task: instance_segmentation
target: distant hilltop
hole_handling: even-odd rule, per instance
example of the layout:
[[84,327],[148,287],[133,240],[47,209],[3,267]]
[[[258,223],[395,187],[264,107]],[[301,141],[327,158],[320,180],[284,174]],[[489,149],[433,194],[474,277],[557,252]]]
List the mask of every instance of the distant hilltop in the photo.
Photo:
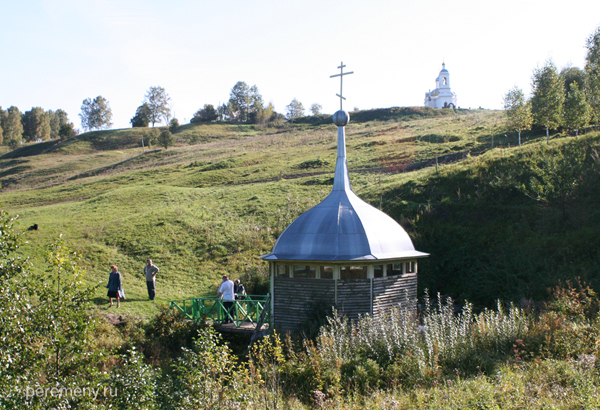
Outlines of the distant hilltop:
[[[354,111],[350,112],[350,121],[357,123],[372,121],[376,120],[381,121],[385,121],[397,119],[410,120],[420,118],[448,115],[455,112],[448,110],[439,110],[432,107],[391,107],[389,108],[380,108],[365,110]],[[293,121],[297,124],[303,123],[315,125],[324,124],[328,124],[332,122],[332,115],[316,115],[297,118]],[[472,111],[465,109],[460,109],[460,113],[468,113]]]

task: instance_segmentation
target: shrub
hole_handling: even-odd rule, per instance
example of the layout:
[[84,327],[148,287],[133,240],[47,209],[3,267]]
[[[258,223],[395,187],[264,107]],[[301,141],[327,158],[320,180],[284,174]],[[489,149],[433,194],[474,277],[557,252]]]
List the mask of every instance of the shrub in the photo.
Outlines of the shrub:
[[319,157],[318,159],[314,160],[309,160],[301,163],[296,166],[299,169],[312,169],[319,168],[325,166],[329,164],[329,162],[321,160]]
[[199,331],[206,327],[205,323],[200,323],[186,319],[181,312],[175,309],[171,309],[165,306],[160,306],[158,314],[147,324],[143,326],[145,337],[139,341],[140,345],[140,350],[144,351],[145,356],[155,362],[169,364],[171,360],[182,354],[182,348],[192,348]]
[[165,129],[160,132],[160,134],[158,138],[158,143],[166,149],[174,144],[174,138],[172,134],[169,130]]
[[239,369],[228,347],[220,344],[221,337],[216,331],[209,327],[202,330],[199,334],[192,349],[183,348],[183,353],[173,365],[173,373],[165,377],[162,397],[163,407],[170,408],[212,408],[216,409],[239,408],[239,400],[242,400],[246,389],[243,384],[245,374],[243,369]]
[[565,284],[559,283],[552,291],[552,299],[549,306],[552,310],[566,316],[572,321],[583,322],[597,318],[600,306],[600,301],[596,292],[578,278],[576,278],[575,284],[567,280]]
[[111,373],[109,380],[109,387],[105,396],[109,404],[115,408],[125,410],[133,408],[146,409],[151,409],[156,408],[157,378],[159,377],[153,367],[144,362],[144,357],[133,347],[127,354],[123,356],[121,365],[115,367]]

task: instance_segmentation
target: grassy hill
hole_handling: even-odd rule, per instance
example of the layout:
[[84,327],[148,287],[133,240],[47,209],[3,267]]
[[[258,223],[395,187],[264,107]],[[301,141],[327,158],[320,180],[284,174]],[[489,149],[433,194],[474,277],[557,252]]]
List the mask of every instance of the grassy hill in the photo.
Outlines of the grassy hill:
[[[105,285],[111,263],[119,266],[129,298],[120,311],[147,316],[155,313],[158,304],[187,297],[213,294],[223,272],[245,281],[251,293],[265,290],[267,265],[257,257],[269,251],[280,233],[294,218],[322,200],[330,192],[336,157],[336,130],[329,117],[298,119],[293,126],[264,127],[256,125],[224,124],[183,125],[175,133],[175,146],[166,150],[155,146],[141,148],[142,135],[148,142],[149,130],[140,128],[90,132],[62,142],[52,141],[25,146],[0,156],[1,202],[6,211],[19,215],[23,229],[38,223],[38,231],[29,231],[23,253],[34,256],[36,269],[44,269],[44,248],[61,234],[82,258],[90,283],[98,284],[96,300],[102,310],[106,308]],[[589,132],[577,139],[556,133],[546,147],[544,131],[526,133],[524,147],[516,147],[516,135],[507,134],[502,124],[502,112],[482,110],[458,111],[417,108],[394,108],[351,113],[351,123],[346,127],[348,162],[352,187],[359,196],[391,215],[407,229],[417,248],[432,255],[420,264],[419,286],[487,306],[499,298],[519,301],[523,298],[543,299],[547,288],[578,275],[598,288],[597,266],[600,261],[600,227],[598,177],[598,132]],[[161,268],[157,281],[157,304],[148,302],[142,270],[148,256]],[[537,179],[550,183],[536,185]]]

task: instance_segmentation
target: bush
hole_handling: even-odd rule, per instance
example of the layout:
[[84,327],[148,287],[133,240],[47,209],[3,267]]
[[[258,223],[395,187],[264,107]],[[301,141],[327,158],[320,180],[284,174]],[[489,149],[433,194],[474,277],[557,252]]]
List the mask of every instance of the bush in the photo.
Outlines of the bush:
[[165,129],[163,130],[162,130],[158,138],[158,143],[166,149],[170,146],[172,146],[174,142],[174,138],[172,134],[169,130]]
[[147,359],[154,363],[165,365],[169,365],[171,361],[181,355],[183,348],[193,348],[194,341],[200,331],[208,326],[203,323],[199,323],[185,318],[181,312],[175,309],[171,309],[165,306],[160,306],[158,314],[148,323],[142,326],[144,337],[137,340],[138,349],[143,352]]
[[162,395],[163,405],[167,408],[207,408],[221,409],[240,408],[240,401],[243,400],[246,388],[243,384],[245,372],[238,366],[228,347],[220,344],[220,335],[210,327],[200,331],[192,349],[184,348],[182,356],[174,362],[172,374],[167,376],[164,383],[166,387]]
[[330,164],[328,163],[330,162],[324,161],[319,158],[320,159],[306,161],[301,163],[296,166],[296,168],[301,169],[312,169],[319,168]]
[[110,405],[116,408],[125,410],[133,408],[144,409],[152,409],[157,408],[156,403],[156,399],[158,376],[157,372],[151,366],[144,362],[144,357],[134,348],[122,357],[122,362],[119,366],[115,367],[111,373],[109,381],[109,388],[105,391],[108,393],[105,397]]
[[170,121],[169,126],[169,132],[170,130],[173,134],[179,126],[179,122],[177,118],[174,118]]

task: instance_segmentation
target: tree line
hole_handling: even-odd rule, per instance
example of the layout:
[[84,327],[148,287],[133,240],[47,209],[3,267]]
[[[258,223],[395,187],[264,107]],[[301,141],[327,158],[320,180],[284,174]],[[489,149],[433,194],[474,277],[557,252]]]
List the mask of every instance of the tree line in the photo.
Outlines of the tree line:
[[[238,81],[231,90],[228,102],[215,106],[211,104],[206,104],[195,112],[189,123],[195,124],[216,121],[225,121],[256,124],[276,123],[300,117],[305,115],[304,105],[295,98],[286,107],[286,115],[277,113],[272,102],[265,104],[263,98],[256,85],[250,86],[243,81]],[[154,127],[158,124],[166,124],[171,132],[179,126],[178,118],[172,117],[171,98],[164,88],[160,86],[152,86],[147,90],[141,105],[137,107],[135,114],[130,120],[131,127]],[[83,130],[105,129],[111,126],[112,111],[108,102],[104,97],[98,96],[94,100],[86,99],[83,103],[80,115]],[[314,115],[321,114],[322,105],[315,103],[311,105],[310,111]]]
[[549,131],[564,128],[578,136],[579,130],[591,123],[595,123],[598,128],[600,121],[600,26],[586,41],[587,54],[584,69],[568,66],[559,71],[552,60],[547,60],[543,67],[535,69],[532,76],[532,91],[531,98],[527,99],[522,89],[515,87],[508,91],[504,97],[504,106],[508,127],[518,133],[519,145],[521,144],[521,132],[535,126],[545,128],[547,142],[549,138]]
[[[206,104],[195,112],[189,123],[205,123],[215,121],[229,121],[256,124],[263,124],[280,122],[286,120],[291,120],[305,115],[304,105],[295,98],[286,107],[286,115],[277,113],[272,102],[265,104],[263,98],[256,85],[250,86],[243,81],[238,81],[231,90],[228,102],[215,106],[211,104]],[[148,91],[142,104],[138,107],[134,116],[130,121],[132,127],[148,127],[151,123],[154,128],[156,123],[164,122],[172,128],[180,125],[175,117],[169,121],[171,112],[169,103],[170,98],[163,87],[151,87]],[[314,115],[321,114],[322,106],[314,102],[309,110]]]
[[14,149],[23,142],[43,141],[57,138],[64,139],[77,134],[72,122],[69,121],[67,113],[62,108],[55,111],[51,110],[44,111],[41,107],[34,107],[30,110],[23,113],[16,106],[12,106],[5,110],[0,107],[0,144],[9,146]]
[[[305,115],[304,105],[295,98],[286,107],[286,116],[276,112],[272,102],[265,104],[256,84],[250,87],[244,81],[238,81],[231,90],[229,101],[216,107],[211,104],[206,104],[196,112],[190,121],[192,123],[202,123],[214,121],[228,121],[257,124],[275,123],[300,117]],[[0,144],[7,145],[14,149],[23,143],[56,139],[65,139],[80,133],[74,127],[73,123],[69,121],[67,113],[62,109],[45,111],[39,106],[23,113],[14,105],[5,110],[0,107]],[[141,104],[130,121],[132,127],[148,127],[163,123],[172,131],[179,126],[179,121],[172,117],[171,98],[163,87],[153,85],[147,91]],[[100,95],[95,98],[86,98],[82,103],[79,117],[84,131],[108,129],[112,126],[112,110],[107,99]],[[160,134],[158,141],[161,145],[171,145],[172,139],[167,135]],[[309,110],[314,115],[321,114],[322,106],[314,102]]]

